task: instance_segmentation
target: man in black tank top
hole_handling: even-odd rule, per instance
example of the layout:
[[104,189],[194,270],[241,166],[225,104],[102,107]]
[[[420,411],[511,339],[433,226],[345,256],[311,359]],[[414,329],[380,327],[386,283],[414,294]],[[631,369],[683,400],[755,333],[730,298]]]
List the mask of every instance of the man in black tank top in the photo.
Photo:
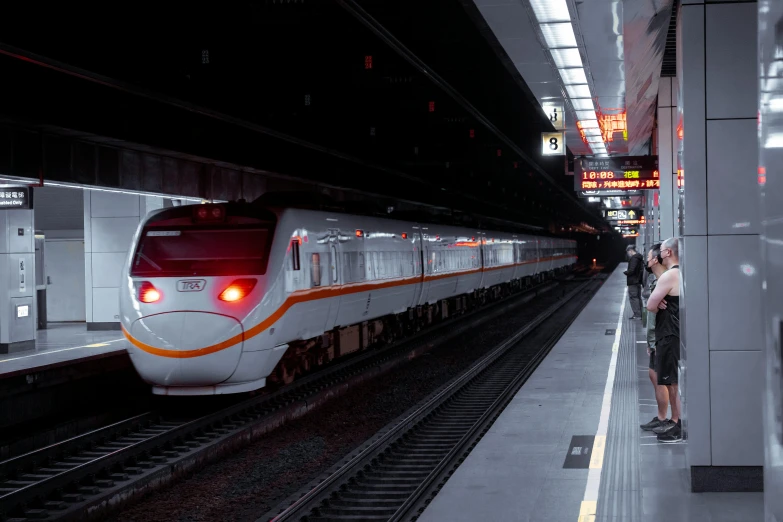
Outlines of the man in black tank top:
[[680,354],[679,294],[680,288],[679,247],[677,238],[670,238],[663,242],[660,255],[667,270],[659,280],[647,303],[647,310],[657,311],[655,323],[656,351],[656,369],[659,385],[664,385],[668,387],[672,417],[653,430],[658,436],[659,442],[676,442],[682,440],[682,434],[680,414],[681,408],[678,390],[678,369]]

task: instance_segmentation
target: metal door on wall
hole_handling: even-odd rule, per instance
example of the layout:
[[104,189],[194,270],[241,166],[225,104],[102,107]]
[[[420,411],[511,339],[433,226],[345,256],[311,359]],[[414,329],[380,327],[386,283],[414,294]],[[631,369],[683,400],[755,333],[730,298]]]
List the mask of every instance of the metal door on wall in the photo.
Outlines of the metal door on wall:
[[84,243],[83,239],[73,240],[54,240],[46,239],[45,244],[45,269],[47,288],[47,322],[86,322],[85,293],[85,260]]

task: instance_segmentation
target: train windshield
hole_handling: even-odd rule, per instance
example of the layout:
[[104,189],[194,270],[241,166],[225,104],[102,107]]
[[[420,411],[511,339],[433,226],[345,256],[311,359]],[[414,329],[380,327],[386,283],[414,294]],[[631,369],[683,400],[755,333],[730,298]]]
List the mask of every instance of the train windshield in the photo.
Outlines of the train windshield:
[[261,275],[265,273],[270,234],[270,229],[254,225],[249,226],[219,227],[155,227],[145,228],[135,253],[131,269],[131,276],[158,277],[176,277],[238,275]]

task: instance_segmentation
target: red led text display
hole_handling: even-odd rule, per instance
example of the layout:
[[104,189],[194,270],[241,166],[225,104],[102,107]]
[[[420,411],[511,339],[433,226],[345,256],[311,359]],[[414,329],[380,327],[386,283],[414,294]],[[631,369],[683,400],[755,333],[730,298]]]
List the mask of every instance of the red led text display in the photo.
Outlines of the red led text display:
[[625,191],[658,189],[660,185],[657,156],[637,156],[635,157],[592,158],[581,158],[576,161],[575,168],[575,189],[583,191],[606,190],[614,190]]

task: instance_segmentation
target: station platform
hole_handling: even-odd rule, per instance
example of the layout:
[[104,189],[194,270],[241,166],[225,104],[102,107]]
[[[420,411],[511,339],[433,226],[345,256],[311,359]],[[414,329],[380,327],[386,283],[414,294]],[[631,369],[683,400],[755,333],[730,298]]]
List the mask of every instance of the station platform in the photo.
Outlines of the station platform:
[[763,493],[692,493],[685,452],[687,441],[669,444],[658,443],[656,435],[638,428],[656,414],[655,396],[649,379],[644,328],[639,320],[631,320],[624,274],[625,265],[620,264],[463,463],[449,479],[418,520],[422,522],[493,520],[513,522],[635,522],[644,520],[717,522],[764,521]]
[[0,355],[0,379],[8,378],[27,373],[42,371],[117,355],[124,355],[129,344],[120,331],[88,331],[85,323],[55,323],[48,325],[48,329],[37,331],[35,349]]

